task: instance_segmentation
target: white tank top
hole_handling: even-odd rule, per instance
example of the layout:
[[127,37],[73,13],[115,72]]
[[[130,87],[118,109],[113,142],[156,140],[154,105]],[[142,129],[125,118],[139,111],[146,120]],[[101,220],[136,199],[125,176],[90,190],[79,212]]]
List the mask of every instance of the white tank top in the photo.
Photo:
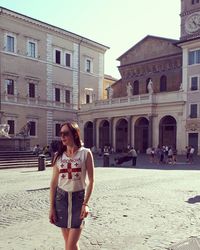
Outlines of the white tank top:
[[82,147],[77,150],[77,151],[73,157],[68,157],[64,152],[62,155],[56,162],[56,166],[59,170],[59,174],[58,187],[68,192],[72,192],[79,191],[85,189],[86,185],[86,164],[85,164],[88,152],[90,151],[90,149]]

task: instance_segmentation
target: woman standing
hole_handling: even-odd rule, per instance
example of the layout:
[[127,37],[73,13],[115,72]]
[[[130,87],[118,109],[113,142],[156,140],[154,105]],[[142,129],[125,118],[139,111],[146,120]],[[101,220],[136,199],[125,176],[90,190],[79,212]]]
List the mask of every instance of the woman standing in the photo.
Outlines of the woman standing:
[[[81,146],[80,131],[76,122],[65,122],[61,127],[60,133],[61,141],[61,145],[53,160],[52,167],[53,165],[53,172],[50,187],[50,206],[49,219],[51,223],[61,228],[62,233],[65,241],[65,250],[79,250],[78,243],[84,223],[84,218],[87,217],[89,211],[88,204],[90,198],[94,187],[94,163],[92,154],[90,150]],[[88,184],[86,190],[86,173],[88,176]]]

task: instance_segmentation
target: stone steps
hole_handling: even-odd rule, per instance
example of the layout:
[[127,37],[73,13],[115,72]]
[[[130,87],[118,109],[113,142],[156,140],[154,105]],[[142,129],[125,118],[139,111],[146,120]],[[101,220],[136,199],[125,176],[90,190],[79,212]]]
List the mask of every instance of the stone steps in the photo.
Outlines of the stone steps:
[[[38,167],[38,157],[34,155],[33,154],[31,151],[2,151],[4,152],[0,152],[0,169],[17,168]],[[51,160],[48,156],[46,159],[45,157],[46,165],[47,167],[51,165]]]

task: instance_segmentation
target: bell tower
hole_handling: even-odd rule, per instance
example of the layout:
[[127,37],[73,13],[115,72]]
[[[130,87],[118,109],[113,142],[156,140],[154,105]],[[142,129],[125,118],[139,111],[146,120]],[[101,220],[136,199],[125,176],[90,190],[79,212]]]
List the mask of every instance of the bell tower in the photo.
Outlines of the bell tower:
[[180,39],[183,40],[189,40],[193,38],[200,37],[200,0],[181,0],[181,15],[180,13],[181,21],[181,35]]

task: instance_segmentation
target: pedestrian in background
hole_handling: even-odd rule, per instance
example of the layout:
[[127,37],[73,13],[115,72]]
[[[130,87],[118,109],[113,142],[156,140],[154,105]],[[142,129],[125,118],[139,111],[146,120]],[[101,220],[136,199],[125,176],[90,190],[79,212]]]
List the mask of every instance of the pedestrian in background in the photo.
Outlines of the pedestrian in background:
[[[80,137],[80,131],[76,122],[65,122],[61,127],[60,133],[61,141],[60,147],[53,160],[52,167],[53,165],[53,172],[50,187],[50,205],[49,218],[50,222],[61,228],[65,243],[65,250],[79,250],[78,243],[84,223],[84,218],[87,217],[89,210],[88,205],[94,186],[94,163],[92,154],[90,149],[84,148],[82,145]],[[88,184],[86,187],[86,173],[88,177]]]
[[193,163],[194,159],[194,154],[195,150],[193,146],[190,146],[189,158],[189,162],[192,163]]
[[137,157],[137,153],[135,149],[132,147],[131,147],[128,153],[128,156],[129,154],[132,158],[132,166],[136,166]]

